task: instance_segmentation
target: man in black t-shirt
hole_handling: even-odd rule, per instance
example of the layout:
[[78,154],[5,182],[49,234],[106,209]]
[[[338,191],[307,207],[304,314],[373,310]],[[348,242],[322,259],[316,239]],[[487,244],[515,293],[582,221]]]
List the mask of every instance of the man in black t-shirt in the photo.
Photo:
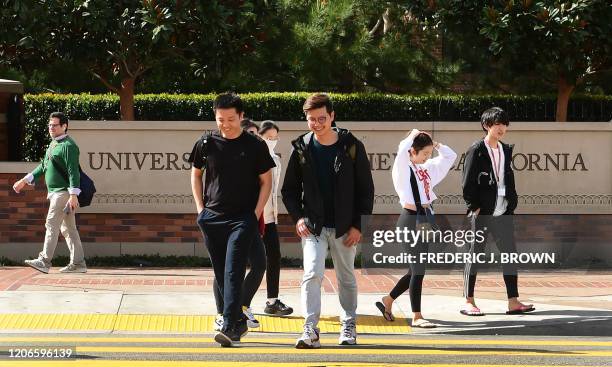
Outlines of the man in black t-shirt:
[[[215,276],[224,300],[223,318],[224,322],[222,330],[215,335],[215,340],[223,346],[231,346],[238,342],[248,329],[241,307],[241,291],[246,269],[249,248],[257,235],[258,225],[257,219],[261,216],[271,190],[272,181],[271,170],[275,165],[263,140],[242,130],[239,124],[243,117],[243,108],[241,98],[232,92],[217,96],[213,106],[219,131],[203,137],[195,143],[189,159],[192,164],[191,177],[191,186],[198,213],[197,223],[203,234],[213,267]],[[204,187],[202,181],[204,171],[206,171]]]

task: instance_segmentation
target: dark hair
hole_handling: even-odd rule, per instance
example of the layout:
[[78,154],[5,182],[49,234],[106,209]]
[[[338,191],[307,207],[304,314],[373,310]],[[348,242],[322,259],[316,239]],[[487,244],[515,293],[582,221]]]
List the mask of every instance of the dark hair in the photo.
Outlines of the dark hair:
[[263,121],[260,129],[259,130],[259,135],[262,135],[268,131],[272,129],[274,129],[278,132],[280,131],[278,126],[271,120],[266,120],[264,121]]
[[428,146],[432,146],[433,144],[433,140],[430,134],[429,134],[425,132],[421,132],[414,138],[413,142],[412,147],[415,151],[417,153],[423,149]]
[[303,106],[303,110],[306,114],[307,111],[324,107],[326,108],[327,113],[331,114],[334,110],[332,101],[328,95],[324,93],[317,93],[308,97],[305,102]]
[[507,113],[502,109],[498,107],[493,107],[484,111],[481,117],[481,124],[483,131],[487,131],[485,127],[490,127],[496,124],[503,124],[509,127],[509,119]]
[[247,130],[253,127],[254,127],[258,130],[259,130],[259,126],[249,118],[244,118],[246,119],[241,120],[240,125],[243,130]]
[[[60,119],[59,120],[60,125],[67,125],[69,122],[68,118],[64,113],[60,112],[52,112],[50,115],[49,119],[56,118]],[[68,130],[68,128],[66,128],[66,133]]]
[[228,92],[218,95],[215,99],[213,105],[213,111],[216,111],[218,109],[228,109],[235,108],[237,113],[239,114],[243,112],[243,104],[240,96],[233,92]]

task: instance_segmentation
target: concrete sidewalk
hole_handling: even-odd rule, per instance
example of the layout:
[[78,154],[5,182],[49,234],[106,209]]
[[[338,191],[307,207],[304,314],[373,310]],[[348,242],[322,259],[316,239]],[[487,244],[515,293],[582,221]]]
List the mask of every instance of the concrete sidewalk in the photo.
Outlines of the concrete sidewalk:
[[[48,275],[26,267],[3,267],[0,271],[0,333],[31,331],[148,332],[202,333],[212,331],[212,321],[216,312],[212,292],[213,273],[210,269],[149,268],[92,268],[85,274],[62,274],[53,269]],[[390,290],[403,273],[388,271],[365,274],[357,270],[359,290],[358,321],[361,333],[519,333],[529,327],[552,328],[552,335],[564,328],[571,335],[586,335],[612,332],[612,272],[575,270],[525,271],[520,274],[519,287],[522,301],[536,304],[536,312],[525,315],[506,316],[505,289],[500,272],[480,273],[476,291],[480,308],[488,314],[483,317],[465,317],[458,312],[463,303],[462,295],[462,276],[460,272],[429,272],[425,278],[423,304],[424,316],[440,325],[438,329],[423,330],[409,329],[410,303],[407,294],[399,298],[394,305],[394,313],[397,319],[394,323],[384,321],[374,303]],[[271,332],[299,332],[301,328],[300,286],[302,271],[298,269],[281,269],[280,298],[295,309],[294,315],[286,318],[259,317],[262,324],[260,331]],[[327,269],[324,284],[322,332],[337,332],[340,307],[336,293],[337,287],[334,270]],[[265,279],[251,306],[256,314],[262,314],[266,297]]]

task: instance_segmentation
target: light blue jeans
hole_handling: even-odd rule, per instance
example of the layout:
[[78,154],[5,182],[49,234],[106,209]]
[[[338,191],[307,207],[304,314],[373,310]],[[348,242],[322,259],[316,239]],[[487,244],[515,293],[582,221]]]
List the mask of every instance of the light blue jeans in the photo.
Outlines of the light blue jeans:
[[340,316],[342,322],[351,321],[356,321],[357,295],[357,284],[354,272],[354,262],[356,254],[356,246],[347,247],[343,244],[346,234],[336,240],[335,236],[335,229],[324,227],[320,236],[316,237],[312,235],[302,239],[304,270],[301,292],[302,307],[306,323],[311,323],[315,328],[320,320],[321,306],[321,287],[324,276],[326,255],[329,247],[337,278],[339,299],[343,312]]

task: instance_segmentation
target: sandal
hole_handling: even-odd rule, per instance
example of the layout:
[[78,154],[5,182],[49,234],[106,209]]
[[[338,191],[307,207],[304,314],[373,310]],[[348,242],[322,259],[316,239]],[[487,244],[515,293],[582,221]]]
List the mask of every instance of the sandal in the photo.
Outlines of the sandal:
[[521,305],[520,307],[515,309],[506,311],[506,314],[509,315],[522,314],[530,312],[535,310],[535,306],[534,308],[533,305]]
[[395,321],[395,319],[392,313],[387,311],[385,305],[381,302],[379,301],[375,303],[375,305],[380,311],[385,320],[390,321],[390,322]]
[[428,329],[433,328],[437,328],[435,327],[439,326],[425,319],[417,319],[419,320],[413,321],[411,326],[415,328],[424,328]]
[[463,315],[470,316],[483,316],[486,314],[478,308],[479,307],[473,306],[470,308],[467,307],[461,310],[460,309],[460,313]]

